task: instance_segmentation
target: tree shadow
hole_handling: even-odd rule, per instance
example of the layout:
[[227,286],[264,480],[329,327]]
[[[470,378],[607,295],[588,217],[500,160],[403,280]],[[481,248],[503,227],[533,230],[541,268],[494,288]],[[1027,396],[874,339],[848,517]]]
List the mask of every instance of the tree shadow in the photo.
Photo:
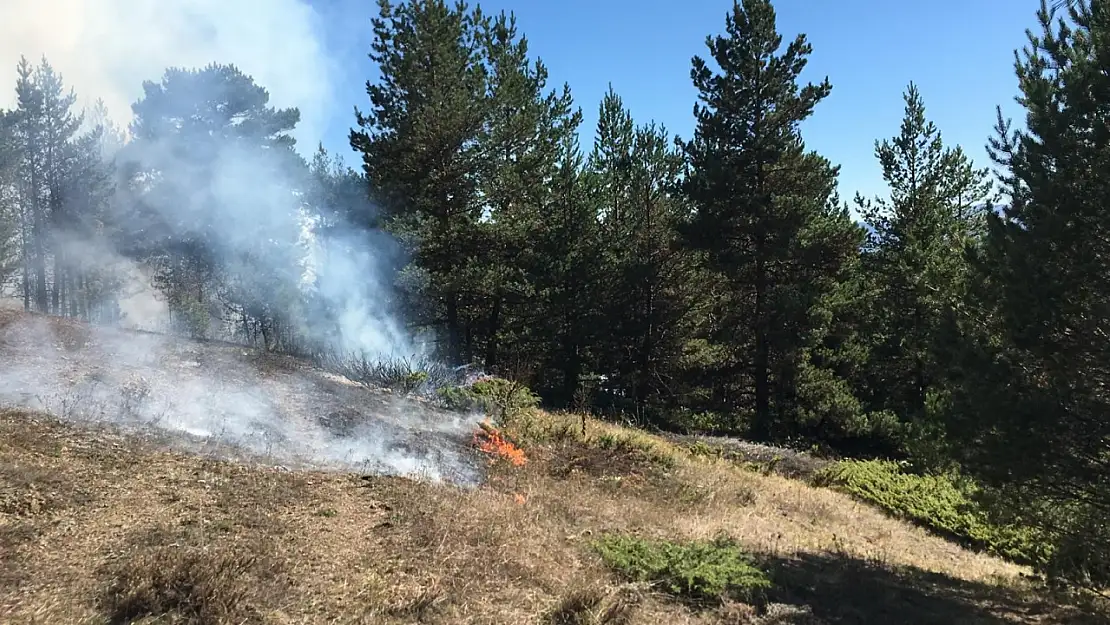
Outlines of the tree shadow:
[[997,625],[1021,623],[1091,625],[1108,623],[1106,616],[1054,600],[1046,594],[1038,597],[1032,590],[965,581],[914,567],[892,567],[837,554],[806,554],[791,558],[767,559],[762,562],[775,584],[768,597],[771,602],[808,606],[814,616],[830,625],[893,623],[905,625]]

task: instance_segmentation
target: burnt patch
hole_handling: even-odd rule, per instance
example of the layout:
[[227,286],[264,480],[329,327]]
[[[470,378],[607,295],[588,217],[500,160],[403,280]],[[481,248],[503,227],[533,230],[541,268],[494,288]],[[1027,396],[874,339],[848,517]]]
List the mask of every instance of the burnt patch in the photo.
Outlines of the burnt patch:
[[350,437],[354,435],[359,426],[366,422],[366,417],[358,411],[352,408],[342,407],[316,416],[316,422],[334,437]]
[[657,460],[641,449],[630,446],[605,448],[587,445],[577,441],[565,441],[546,449],[548,472],[549,476],[561,479],[566,479],[577,475],[581,475],[596,479],[626,478],[641,479],[651,479],[661,476],[662,468]]

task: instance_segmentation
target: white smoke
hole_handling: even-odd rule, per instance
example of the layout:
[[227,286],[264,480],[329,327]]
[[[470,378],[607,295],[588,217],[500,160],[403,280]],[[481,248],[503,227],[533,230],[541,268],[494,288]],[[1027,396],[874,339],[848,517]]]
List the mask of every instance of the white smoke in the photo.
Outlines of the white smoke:
[[[273,108],[297,107],[302,117],[292,134],[302,153],[319,142],[335,99],[334,79],[345,78],[323,43],[323,18],[303,0],[5,0],[0,3],[0,85],[15,85],[16,63],[22,54],[35,66],[44,56],[87,108],[101,98],[111,120],[124,129],[132,119],[131,105],[143,95],[142,82],[160,80],[168,67],[198,69],[213,63],[234,65],[268,91]],[[399,324],[384,310],[376,253],[357,241],[359,232],[341,233],[350,254],[329,257],[327,265],[319,261],[319,242],[306,222],[280,223],[298,211],[287,174],[256,158],[243,159],[241,154],[222,154],[218,175],[211,189],[197,189],[217,197],[223,254],[233,255],[260,247],[261,232],[298,228],[304,246],[300,280],[310,271],[318,281],[319,296],[338,309],[340,335],[350,352],[412,356],[413,348]],[[126,302],[149,328],[149,315],[160,310],[159,303],[148,295]],[[172,198],[159,207],[168,212],[181,212],[180,198]],[[15,105],[13,88],[0,97],[0,107]],[[142,290],[140,282],[128,290]]]
[[322,134],[326,124],[328,103],[333,101],[333,78],[337,71],[322,42],[322,20],[308,3],[298,0],[3,0],[0,4],[0,84],[9,86],[0,103],[5,109],[14,103],[15,66],[22,54],[35,66],[44,55],[87,107],[98,98],[104,101],[113,120],[124,128],[131,119],[131,105],[142,93],[142,81],[159,79],[167,67],[203,67],[213,62],[234,64],[270,91],[271,104],[279,108],[299,107],[303,117],[295,136],[311,148]]
[[[272,108],[298,107],[302,117],[293,133],[302,151],[321,138],[334,98],[333,79],[339,75],[323,44],[321,17],[302,0],[0,0],[0,85],[15,85],[15,67],[21,54],[36,66],[44,56],[86,107],[102,99],[110,118],[123,128],[132,121],[131,105],[143,96],[143,81],[160,81],[167,68],[200,69],[213,63],[234,65],[268,91]],[[245,255],[261,260],[273,271],[253,283],[248,271],[237,286],[251,293],[270,293],[268,289],[303,286],[306,270],[315,273],[314,296],[323,301],[334,317],[321,321],[306,312],[305,323],[336,326],[339,342],[347,351],[387,357],[413,355],[412,341],[388,309],[379,251],[358,228],[340,228],[325,242],[306,235],[299,170],[273,157],[229,147],[217,157],[205,188],[196,188],[187,167],[177,167],[169,151],[148,142],[136,156],[160,176],[179,177],[174,195],[144,198],[144,204],[187,231],[197,224],[220,224],[210,243],[231,274]],[[184,349],[159,340],[112,333],[99,335],[102,357],[162,383],[152,383],[151,405],[142,411],[145,421],[165,413],[165,428],[210,437],[219,423],[239,443],[273,427],[290,454],[311,455],[333,462],[378,461],[401,472],[424,464],[423,457],[395,449],[404,428],[465,433],[470,426],[452,416],[418,419],[409,414],[415,408],[392,405],[369,415],[361,431],[338,442],[310,420],[314,406],[300,400],[324,401],[320,392],[297,392],[303,381],[289,377],[285,386],[228,365],[239,379],[165,372],[166,359],[148,357]],[[112,266],[130,287],[120,305],[124,326],[154,329],[167,307],[150,287],[148,271],[98,242],[66,241],[68,255],[98,267]],[[30,347],[22,355],[27,364],[0,371],[1,400],[29,405],[30,395],[70,396],[76,388],[69,357],[38,357]],[[300,239],[306,246],[298,260],[272,243]],[[14,106],[14,88],[0,98],[0,108]],[[110,383],[113,403],[125,380]],[[113,364],[88,362],[84,369]],[[169,358],[180,365],[193,360]],[[5,335],[14,342],[13,327]],[[247,445],[261,452],[258,442]]]
[[139,333],[30,316],[10,317],[0,305],[0,338],[5,364],[0,370],[0,405],[44,410],[70,421],[101,423],[149,433],[152,427],[170,435],[174,444],[234,457],[246,451],[248,459],[286,465],[381,472],[473,484],[477,478],[476,468],[463,443],[474,424],[462,414],[447,415],[425,404],[391,398],[277,357],[262,366],[237,346],[190,343],[151,333]]

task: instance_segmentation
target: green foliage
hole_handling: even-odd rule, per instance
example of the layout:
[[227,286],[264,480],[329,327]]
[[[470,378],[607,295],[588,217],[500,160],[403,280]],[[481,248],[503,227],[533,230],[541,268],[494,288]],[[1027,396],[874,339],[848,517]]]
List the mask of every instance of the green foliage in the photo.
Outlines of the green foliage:
[[759,439],[790,437],[803,411],[818,409],[810,400],[842,404],[850,398],[830,398],[825,391],[848,392],[828,385],[802,391],[801,368],[826,368],[835,376],[837,343],[831,335],[830,314],[838,308],[838,284],[849,274],[863,234],[835,195],[838,169],[822,156],[806,149],[798,127],[833,90],[827,79],[815,84],[798,84],[812,49],[804,35],[798,35],[783,48],[774,8],[769,0],[746,0],[736,3],[726,17],[725,34],[707,39],[707,47],[719,73],[702,57],[694,57],[691,75],[699,94],[694,138],[683,145],[690,169],[681,186],[695,210],[691,219],[679,227],[683,242],[692,253],[704,255],[706,268],[722,280],[711,309],[716,319],[700,326],[705,342],[722,352],[705,373],[717,390],[715,394],[722,412],[751,413],[752,435]]
[[523,384],[497,377],[487,376],[478,379],[467,385],[447,385],[436,390],[439,401],[449,409],[463,411],[482,410],[497,417],[499,427],[508,421],[538,406],[539,398]]
[[593,547],[599,553],[606,564],[630,580],[658,584],[663,590],[686,600],[700,601],[730,598],[749,601],[759,597],[762,592],[771,587],[770,580],[735,542],[727,538],[681,543],[666,541],[651,541],[632,536],[610,535],[593,542]]
[[973,295],[966,306],[982,321],[960,365],[967,374],[958,412],[948,425],[958,444],[952,447],[966,469],[1004,493],[1006,504],[1052,534],[1061,558],[1053,563],[1053,574],[1060,579],[1086,585],[1110,585],[1110,527],[1106,523],[1110,509],[1110,395],[1110,351],[1106,350],[1110,308],[1110,274],[1106,260],[1110,255],[1110,188],[1105,171],[1110,160],[1110,55],[1110,4],[1102,0],[1081,0],[1058,14],[1042,3],[1037,31],[1028,33],[1028,46],[1014,57],[1025,128],[1016,131],[1001,115],[989,151],[998,168],[1005,201],[1000,214],[989,216],[986,239],[973,257],[978,274]]
[[948,410],[942,401],[952,387],[956,371],[952,364],[952,346],[960,342],[961,328],[952,315],[955,304],[966,298],[969,272],[963,249],[980,238],[985,215],[983,204],[992,189],[987,170],[976,168],[960,147],[950,148],[943,143],[940,131],[926,118],[924,101],[917,87],[911,83],[904,94],[905,110],[899,135],[875,143],[875,153],[890,191],[889,197],[868,200],[856,195],[857,208],[873,231],[862,254],[862,288],[858,325],[868,353],[866,366],[857,371],[856,381],[867,410],[899,418],[883,420],[882,426],[892,438],[882,451],[914,452],[905,445],[933,438]]
[[901,465],[892,461],[871,460],[867,461],[842,461],[821,470],[815,478],[816,483],[837,488],[878,507],[891,515],[910,520],[938,533],[1019,563],[1040,566],[1047,562],[1052,553],[1045,536],[1034,528],[1011,524],[996,524],[993,515],[980,504],[981,490],[967,478],[954,473],[946,475],[917,475],[903,471]]

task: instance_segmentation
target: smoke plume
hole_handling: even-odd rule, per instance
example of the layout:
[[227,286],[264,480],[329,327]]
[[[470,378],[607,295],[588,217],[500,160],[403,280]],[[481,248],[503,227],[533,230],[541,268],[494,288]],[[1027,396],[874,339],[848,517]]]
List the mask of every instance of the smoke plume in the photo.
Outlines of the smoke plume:
[[[86,105],[102,98],[113,119],[124,128],[131,119],[131,104],[142,95],[142,81],[158,79],[167,67],[202,67],[213,62],[235,64],[271,92],[273,106],[301,108],[302,119],[295,136],[311,147],[322,135],[327,116],[324,106],[333,99],[335,64],[328,58],[322,37],[322,20],[308,3],[298,0],[6,0],[0,3],[0,85],[15,85],[15,65],[22,54],[35,64],[44,54]],[[4,108],[14,103],[14,93],[9,86],[0,102]]]
[[[261,373],[240,348],[200,346],[153,335],[94,328],[81,349],[72,350],[45,321],[10,323],[0,330],[0,347],[11,364],[0,371],[0,402],[47,409],[67,416],[152,425],[199,439],[220,438],[255,452],[301,461],[347,466],[366,464],[388,472],[424,471],[438,477],[468,473],[460,442],[474,422],[413,402],[387,401],[316,372]],[[339,353],[378,358],[413,355],[417,348],[389,307],[381,240],[343,220],[349,206],[308,206],[304,164],[279,150],[244,149],[231,140],[205,159],[202,173],[172,145],[133,139],[119,150],[119,163],[136,163],[150,172],[150,180],[133,179],[111,199],[117,210],[141,204],[145,217],[156,221],[161,237],[203,238],[225,298],[296,325],[295,331]],[[0,5],[0,84],[15,85],[15,64],[21,54],[36,64],[43,55],[79,97],[79,106],[103,99],[110,117],[122,127],[132,122],[131,104],[145,97],[143,81],[159,82],[168,68],[199,69],[214,63],[233,65],[270,93],[269,107],[299,109],[301,118],[292,134],[301,146],[314,145],[324,130],[336,70],[321,41],[321,19],[309,4],[297,0],[5,0]],[[136,254],[96,240],[60,237],[53,242],[74,266],[95,267],[123,286],[117,313],[125,327],[159,330],[166,325],[167,304],[150,282],[152,268],[134,261]],[[317,230],[307,208],[323,209],[331,218],[326,232]],[[134,219],[132,238],[152,237],[141,219]],[[198,92],[191,96],[201,102],[210,94]]]

